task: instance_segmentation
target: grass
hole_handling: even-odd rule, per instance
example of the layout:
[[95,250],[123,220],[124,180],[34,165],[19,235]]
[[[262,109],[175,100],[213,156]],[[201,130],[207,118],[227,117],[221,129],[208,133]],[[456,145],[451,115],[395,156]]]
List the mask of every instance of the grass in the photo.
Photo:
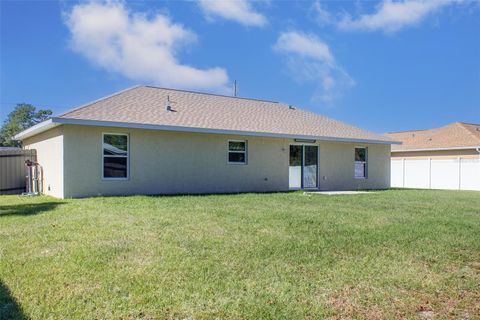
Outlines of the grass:
[[371,319],[432,317],[437,318],[475,319],[480,313],[480,192],[390,190],[369,194],[330,196],[295,193],[152,197],[144,196],[58,200],[47,197],[25,198],[14,196],[0,196],[0,318],[67,319],[294,319],[342,318]]

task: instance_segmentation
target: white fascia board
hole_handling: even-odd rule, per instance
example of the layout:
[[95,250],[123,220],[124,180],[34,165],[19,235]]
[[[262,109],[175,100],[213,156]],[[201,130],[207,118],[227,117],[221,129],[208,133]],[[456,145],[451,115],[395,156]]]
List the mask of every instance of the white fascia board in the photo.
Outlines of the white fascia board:
[[96,126],[114,127],[136,129],[158,130],[167,131],[204,133],[247,136],[266,137],[278,138],[297,139],[311,139],[325,141],[362,143],[373,144],[401,144],[400,142],[392,140],[357,139],[353,138],[344,138],[324,136],[297,135],[276,133],[233,130],[216,129],[192,127],[173,126],[167,125],[158,125],[134,123],[109,121],[89,120],[57,117],[53,117],[49,119],[23,131],[13,137],[16,140],[22,140],[60,125],[65,124],[75,125]]
[[480,147],[480,146],[460,146],[462,147],[458,147],[438,148],[431,148],[415,149],[397,150],[393,150],[390,152],[395,153],[413,152],[428,151],[440,151],[459,150],[463,150],[476,149]]
[[27,138],[32,136],[50,129],[59,125],[59,124],[54,121],[53,118],[50,118],[29,128],[17,134],[12,138],[15,140],[23,140]]
[[400,142],[392,140],[374,140],[366,139],[344,138],[321,136],[298,135],[275,133],[232,130],[216,129],[193,127],[174,126],[166,125],[159,125],[110,121],[90,120],[67,118],[58,118],[52,118],[53,123],[75,125],[98,126],[113,127],[137,129],[157,130],[166,131],[186,132],[203,133],[234,135],[278,138],[299,139],[312,139],[325,141],[349,142],[375,144],[400,144]]

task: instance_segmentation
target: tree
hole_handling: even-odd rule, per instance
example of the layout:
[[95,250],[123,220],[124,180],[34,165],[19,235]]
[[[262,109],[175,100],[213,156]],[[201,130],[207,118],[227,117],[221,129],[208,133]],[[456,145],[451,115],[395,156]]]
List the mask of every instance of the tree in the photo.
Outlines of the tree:
[[47,119],[52,115],[52,111],[47,109],[43,109],[36,111],[36,108],[32,104],[20,103],[22,104],[17,104],[15,108],[8,116],[0,130],[0,146],[4,146],[17,147],[21,146],[21,142],[11,139],[18,133],[30,127]]

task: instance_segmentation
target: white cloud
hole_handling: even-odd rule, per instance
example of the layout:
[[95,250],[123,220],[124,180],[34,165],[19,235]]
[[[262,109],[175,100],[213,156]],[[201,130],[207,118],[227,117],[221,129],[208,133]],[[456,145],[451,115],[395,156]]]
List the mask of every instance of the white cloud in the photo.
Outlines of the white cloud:
[[322,26],[331,24],[333,22],[333,18],[331,13],[323,7],[323,6],[319,0],[316,0],[313,4],[311,8],[311,10],[315,13],[317,22]]
[[200,69],[180,63],[177,58],[177,53],[179,49],[186,45],[196,41],[196,35],[179,24],[172,23],[168,17],[159,14],[149,17],[143,14],[130,13],[123,3],[113,1],[107,2],[92,2],[75,5],[70,12],[65,13],[66,23],[71,33],[71,44],[73,49],[97,65],[107,70],[119,73],[128,78],[139,81],[147,81],[158,85],[171,87],[212,89],[216,91],[225,91],[228,80],[227,72],[221,68]]
[[331,106],[338,97],[347,89],[355,85],[355,81],[337,64],[333,55],[328,45],[324,42],[314,35],[293,31],[281,33],[274,47],[275,51],[285,54],[287,58],[287,66],[290,73],[297,82],[302,83],[306,82],[317,84],[317,88],[312,98],[313,102],[320,102],[325,104]]
[[249,1],[245,0],[199,0],[199,4],[208,19],[211,19],[215,17],[220,17],[225,19],[234,21],[247,26],[262,26],[266,24],[267,20],[264,16],[253,9]]
[[294,32],[286,32],[279,35],[275,48],[281,51],[287,52],[294,53],[300,56],[305,57],[312,58],[316,60],[322,61],[329,64],[333,62],[334,58],[330,51],[329,46],[324,42],[312,35],[302,33]]
[[375,31],[380,30],[389,33],[395,32],[407,27],[418,24],[430,14],[443,7],[457,3],[462,2],[462,0],[408,0],[400,1],[384,0],[376,7],[376,13],[360,15],[356,20],[349,15],[345,15],[337,24],[338,28],[342,30],[356,30]]

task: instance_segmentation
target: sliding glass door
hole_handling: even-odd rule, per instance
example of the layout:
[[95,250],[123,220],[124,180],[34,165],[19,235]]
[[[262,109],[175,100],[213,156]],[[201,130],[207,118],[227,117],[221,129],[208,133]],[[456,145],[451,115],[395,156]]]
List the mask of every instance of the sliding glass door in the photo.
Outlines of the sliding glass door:
[[303,147],[300,145],[290,145],[290,153],[289,176],[289,189],[298,189],[302,188],[302,174],[303,152]]
[[318,146],[304,145],[304,158],[303,181],[303,188],[317,188],[318,158]]
[[318,146],[310,145],[291,145],[290,148],[289,180],[289,185],[290,189],[303,189],[318,188]]

